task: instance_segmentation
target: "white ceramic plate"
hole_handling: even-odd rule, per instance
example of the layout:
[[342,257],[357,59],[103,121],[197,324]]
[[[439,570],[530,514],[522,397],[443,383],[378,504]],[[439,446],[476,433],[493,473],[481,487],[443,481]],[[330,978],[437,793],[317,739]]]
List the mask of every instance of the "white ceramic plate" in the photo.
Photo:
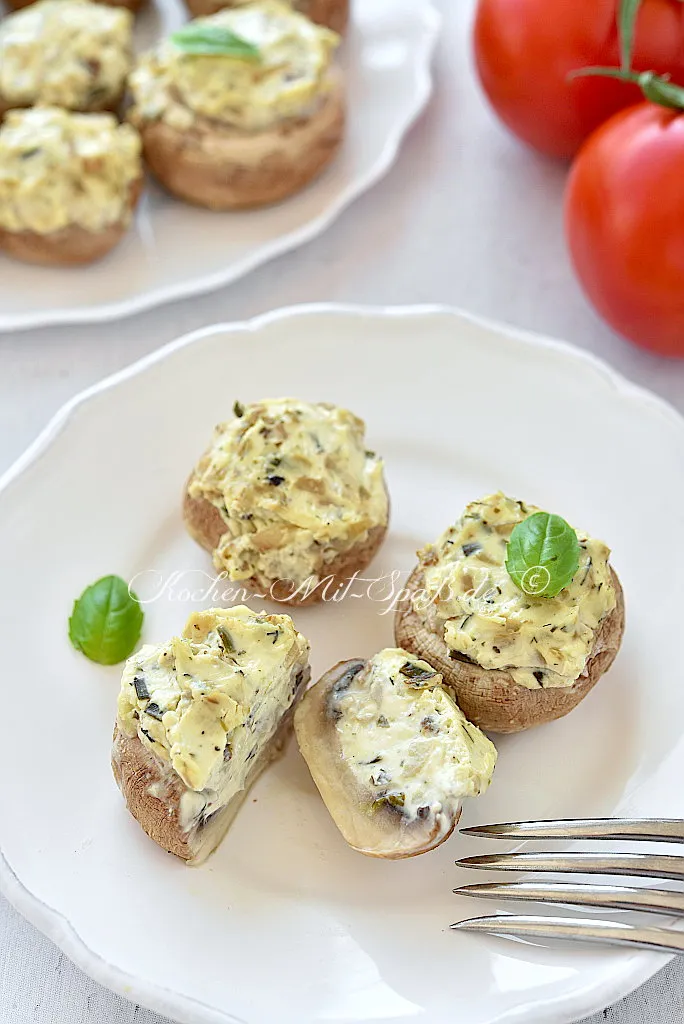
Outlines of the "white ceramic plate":
[[[326,229],[351,202],[378,181],[392,166],[406,131],[426,105],[432,90],[430,63],[441,19],[429,0],[359,0],[353,4],[353,22],[339,57],[346,73],[349,101],[349,123],[343,151],[321,178],[297,196],[263,210],[221,214],[202,210],[175,200],[149,179],[135,222],[125,240],[103,261],[82,269],[32,267],[0,255],[0,330],[35,327],[51,324],[102,321],[131,314],[146,308],[229,284],[265,262],[308,241]],[[147,48],[188,18],[181,0],[152,0],[136,26],[137,48]]]
[[[9,898],[94,978],[133,999],[191,1024],[351,1024],[355,1022],[567,1022],[611,1003],[651,975],[665,960],[656,954],[532,946],[452,933],[448,924],[479,909],[451,895],[452,887],[473,877],[454,869],[454,859],[484,846],[457,836],[432,854],[396,864],[366,859],[343,844],[295,748],[261,780],[217,854],[201,869],[189,869],[150,842],[124,808],[108,764],[119,672],[94,666],[69,647],[65,625],[74,597],[101,574],[187,573],[146,609],[145,640],[158,642],[180,628],[191,605],[181,587],[201,588],[211,563],[183,532],[178,507],[183,481],[216,422],[230,413],[233,402],[287,393],[349,405],[368,421],[368,443],[385,456],[394,512],[391,532],[369,576],[410,569],[416,548],[436,535],[469,500],[498,487],[554,510],[610,542],[627,597],[628,628],[622,652],[609,674],[568,719],[501,741],[496,780],[485,797],[467,804],[462,823],[595,814],[684,815],[681,650],[684,577],[677,567],[684,521],[684,420],[657,399],[625,382],[603,364],[572,349],[435,309],[386,311],[312,307],[203,331],[171,345],[78,398],[63,410],[0,486],[0,620],[3,632],[3,738],[0,747],[0,881]],[[374,603],[365,596],[296,613],[297,624],[312,641],[314,676],[341,658],[369,654],[392,642],[391,618],[376,589]],[[137,581],[142,597],[150,598],[156,578],[149,574]]]

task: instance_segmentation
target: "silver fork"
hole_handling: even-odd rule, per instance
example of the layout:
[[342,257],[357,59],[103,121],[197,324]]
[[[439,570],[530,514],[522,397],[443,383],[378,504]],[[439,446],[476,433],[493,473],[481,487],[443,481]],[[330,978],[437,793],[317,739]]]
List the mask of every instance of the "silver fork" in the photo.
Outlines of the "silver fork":
[[[623,909],[684,918],[684,891],[591,883],[522,881],[518,882],[465,885],[454,890],[455,894],[480,898],[522,901],[593,908]],[[452,924],[453,929],[527,938],[560,938],[613,945],[635,947],[684,955],[684,933],[667,928],[641,926],[601,920],[502,914],[472,918]],[[618,853],[606,856],[582,852],[569,852],[560,854],[522,852],[468,857],[455,862],[460,867],[489,870],[552,872],[646,877],[684,882],[684,857],[667,854]],[[462,829],[461,833],[485,838],[526,840],[549,839],[573,839],[684,843],[684,819],[626,819],[608,818],[525,822],[489,825]]]

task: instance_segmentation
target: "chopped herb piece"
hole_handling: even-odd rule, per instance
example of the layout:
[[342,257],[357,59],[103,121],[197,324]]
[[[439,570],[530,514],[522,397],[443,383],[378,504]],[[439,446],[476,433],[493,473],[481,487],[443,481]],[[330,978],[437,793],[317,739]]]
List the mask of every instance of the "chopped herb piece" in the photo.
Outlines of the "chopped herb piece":
[[144,734],[148,739],[151,743],[155,743],[156,741],[152,735],[144,728],[140,726],[140,732]]
[[373,459],[377,457],[375,451],[370,450],[366,450],[365,453],[365,457],[369,459]]
[[152,702],[147,705],[145,709],[145,713],[156,720],[161,721],[164,713],[164,711],[162,711],[157,703]]
[[274,630],[276,631],[270,631],[265,634],[269,637],[273,637],[272,642],[274,644],[276,643],[278,638],[280,634],[278,630]]
[[427,670],[418,665],[407,661],[402,666],[400,671],[403,676],[410,680],[412,685],[417,685],[435,677],[438,674],[433,670]]
[[405,803],[405,794],[402,792],[391,792],[386,795],[385,799],[391,806],[396,807],[403,807]]
[[358,763],[365,765],[370,765],[378,763],[382,760],[382,755],[378,754],[371,759],[367,761]]
[[135,689],[137,698],[141,700],[149,699],[150,694],[143,676],[136,675],[133,680],[133,684]]
[[282,476],[277,474],[272,474],[267,477],[268,483],[276,487],[281,485],[286,479]]
[[389,727],[389,721],[385,715],[381,714],[377,720],[377,726],[383,728]]
[[463,555],[467,557],[478,552],[483,549],[479,543],[473,542],[471,543],[467,543],[462,546]]
[[542,670],[535,670],[533,673],[534,678],[541,684],[543,684],[544,674]]
[[245,408],[240,402],[236,400],[233,406],[233,412],[236,418],[241,418],[244,416]]
[[421,819],[425,819],[429,816],[430,810],[429,806],[425,805],[417,808],[417,817]]
[[224,652],[232,653],[235,652],[235,648],[229,633],[223,625],[219,625],[216,630],[223,646]]

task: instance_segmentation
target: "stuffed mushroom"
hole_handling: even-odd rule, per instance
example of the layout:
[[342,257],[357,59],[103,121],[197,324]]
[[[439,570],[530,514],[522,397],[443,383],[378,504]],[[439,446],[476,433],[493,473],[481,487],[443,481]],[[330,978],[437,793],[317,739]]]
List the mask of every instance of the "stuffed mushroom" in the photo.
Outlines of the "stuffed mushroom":
[[116,110],[121,100],[132,61],[132,17],[129,11],[83,0],[40,0],[25,9],[12,14],[0,23],[0,112],[37,105],[50,105],[81,112]]
[[310,604],[334,593],[336,588],[368,565],[384,540],[389,518],[389,502],[381,459],[366,447],[364,422],[349,411],[326,403],[309,403],[293,399],[280,399],[235,406],[235,419],[217,426],[213,442],[193,470],[184,494],[183,509],[186,528],[201,545],[212,553],[215,567],[227,579],[240,582],[270,598],[294,605]]
[[345,839],[355,850],[370,856],[393,859],[411,857],[433,849],[449,837],[460,817],[462,799],[482,794],[490,784],[497,756],[493,743],[475,726],[467,721],[440,674],[428,663],[401,649],[385,649],[368,660],[351,660],[336,666],[308,691],[295,714],[295,729],[299,746],[325,804]]
[[339,149],[344,133],[345,109],[342,80],[332,63],[339,36],[327,29],[316,25],[277,0],[263,0],[190,23],[155,49],[141,57],[129,80],[133,103],[127,116],[141,132],[146,160],[152,172],[169,191],[184,200],[216,210],[261,206],[278,201],[302,189],[326,168]]
[[32,109],[9,111],[0,127],[0,248],[13,257],[29,262],[52,265],[71,265],[87,263],[102,257],[118,243],[128,229],[142,184],[141,146],[137,132],[130,125],[120,125],[111,114],[76,114],[57,108],[37,107]]
[[215,609],[191,614],[181,636],[159,645],[146,645],[129,659],[123,672],[112,752],[112,771],[131,812],[148,835],[165,850],[190,863],[200,863],[216,848],[233,820],[251,785],[269,764],[280,755],[292,725],[293,707],[306,687],[310,674],[308,663],[309,645],[287,615],[257,614],[243,605],[229,609]]
[[[294,9],[316,23],[326,26],[341,35],[346,29],[349,17],[349,0],[284,0]],[[186,0],[188,8],[194,17],[208,16],[223,9],[242,6],[255,0]]]
[[512,568],[510,544],[516,529],[534,517],[549,518],[536,507],[498,493],[468,504],[461,518],[434,543],[419,551],[419,562],[408,580],[407,598],[400,603],[395,620],[395,640],[418,657],[427,658],[443,675],[467,717],[487,731],[510,733],[556,719],[572,711],[613,663],[624,632],[624,603],[621,585],[609,561],[609,547],[558,519],[577,556],[561,589],[548,587],[548,582],[564,558],[562,549],[554,553],[550,535],[544,539],[546,555],[541,566],[531,565],[522,578]]

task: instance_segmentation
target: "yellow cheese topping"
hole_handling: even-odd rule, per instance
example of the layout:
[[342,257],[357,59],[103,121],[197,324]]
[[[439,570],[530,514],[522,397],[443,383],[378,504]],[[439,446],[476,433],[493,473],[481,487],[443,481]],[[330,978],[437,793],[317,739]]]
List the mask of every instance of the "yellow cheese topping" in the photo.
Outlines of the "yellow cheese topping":
[[385,649],[373,657],[357,675],[343,677],[332,695],[331,708],[344,759],[361,786],[372,793],[374,808],[386,804],[399,808],[409,819],[456,810],[462,798],[477,796],[489,787],[497,758],[496,748],[479,728],[469,723],[442,682],[442,676],[427,663],[400,649]]
[[227,529],[214,555],[215,566],[236,581],[256,575],[271,580],[292,580],[298,585],[326,577],[326,565],[339,554],[366,539],[370,530],[387,522],[388,506],[381,459],[364,448],[365,423],[350,412],[326,403],[311,404],[293,399],[266,400],[237,410],[241,415],[217,427],[213,444],[198,466],[189,494],[209,501],[220,511]]
[[88,0],[40,0],[26,8],[11,14],[0,23],[0,94],[5,102],[18,106],[38,104],[53,105],[78,110],[101,108],[117,100],[123,90],[132,59],[132,15],[128,10],[92,3]]
[[506,669],[518,684],[531,688],[571,686],[582,673],[592,650],[599,623],[615,608],[616,598],[608,562],[610,550],[604,543],[576,530],[580,545],[580,565],[571,583],[554,598],[534,597],[519,590],[505,568],[507,545],[514,526],[540,509],[497,493],[468,505],[460,520],[443,534],[436,544],[419,553],[425,563],[424,594],[416,594],[413,605],[433,629],[442,633],[447,647],[487,669]]
[[48,107],[9,111],[0,129],[0,226],[10,231],[28,230],[45,235],[74,224],[92,232],[130,218],[129,192],[131,184],[141,176],[140,140],[137,131],[129,125],[121,125],[110,114],[74,114],[61,109]]
[[187,828],[200,812],[207,816],[228,802],[243,787],[252,761],[274,735],[284,712],[289,708],[308,662],[309,645],[287,615],[256,614],[243,605],[228,609],[215,609],[191,614],[181,636],[159,646],[145,645],[129,659],[124,669],[118,703],[118,723],[125,735],[138,736],[142,743],[175,771],[188,789],[202,795],[200,799],[190,799],[187,805],[192,811],[185,823]]
[[308,116],[331,89],[330,66],[340,38],[328,29],[314,24],[278,0],[262,0],[249,5],[225,9],[210,17],[196,20],[193,24],[224,27],[258,48],[260,56],[258,62],[226,56],[199,56],[183,52],[170,39],[142,57],[128,80],[135,101],[131,116],[134,122],[161,119],[179,129],[190,127],[197,118],[208,118],[223,126],[250,131],[266,130],[284,120]]

